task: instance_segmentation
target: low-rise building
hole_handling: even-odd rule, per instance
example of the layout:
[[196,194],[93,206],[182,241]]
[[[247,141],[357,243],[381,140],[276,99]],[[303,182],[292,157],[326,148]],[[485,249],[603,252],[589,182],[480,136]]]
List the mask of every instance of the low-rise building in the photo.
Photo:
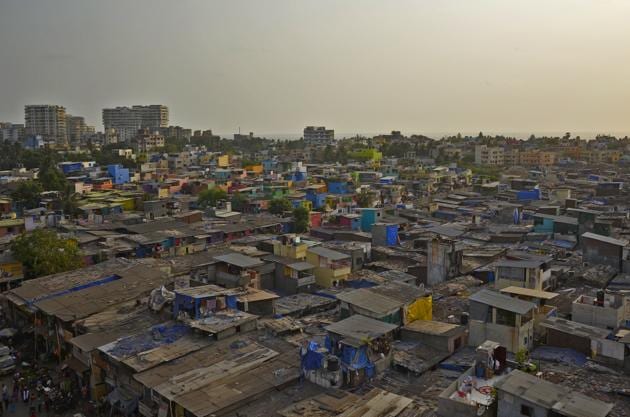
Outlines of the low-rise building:
[[522,300],[513,298],[495,291],[485,289],[478,292],[469,297],[470,302],[469,345],[476,346],[487,340],[496,340],[509,351],[515,353],[522,349],[530,350],[533,346],[534,326],[534,312],[536,306],[532,303]]
[[540,416],[561,417],[606,417],[612,411],[613,405],[595,399],[560,385],[549,382],[518,370],[514,370],[495,385],[497,393],[497,417],[518,417],[523,416],[536,417]]
[[625,315],[627,299],[620,294],[614,294],[606,293],[602,290],[599,290],[596,297],[585,295],[580,296],[572,303],[571,316],[572,320],[581,323],[596,327],[613,330],[625,323]]
[[319,246],[315,246],[307,249],[306,258],[307,262],[314,266],[313,270],[317,284],[325,288],[339,285],[341,281],[346,280],[351,271],[350,256],[346,254]]

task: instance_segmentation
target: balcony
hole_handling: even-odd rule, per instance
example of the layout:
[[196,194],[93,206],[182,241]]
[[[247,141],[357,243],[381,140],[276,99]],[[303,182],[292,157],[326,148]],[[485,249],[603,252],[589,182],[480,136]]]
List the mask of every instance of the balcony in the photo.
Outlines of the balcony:
[[305,275],[297,278],[297,286],[300,287],[315,284],[315,276],[313,275]]

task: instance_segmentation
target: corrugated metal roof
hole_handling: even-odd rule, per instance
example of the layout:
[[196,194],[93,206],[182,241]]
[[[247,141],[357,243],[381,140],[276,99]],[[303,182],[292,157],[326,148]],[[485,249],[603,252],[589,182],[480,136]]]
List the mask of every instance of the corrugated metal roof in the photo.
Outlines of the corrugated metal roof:
[[586,396],[561,385],[552,383],[518,370],[515,370],[498,382],[495,386],[499,393],[503,392],[520,398],[544,408],[548,410],[553,410],[561,413],[562,415],[574,417],[604,417],[608,415],[612,409],[613,405]]
[[360,289],[343,293],[337,295],[337,299],[341,301],[371,312],[384,315],[388,314],[402,307],[404,303],[383,295],[364,289]]
[[213,259],[243,268],[250,268],[259,266],[264,265],[264,262],[256,258],[254,258],[238,253],[232,253],[228,254],[216,256]]
[[628,245],[628,241],[624,239],[622,240],[589,232],[582,234],[583,239],[584,238],[596,240],[606,243],[607,243],[619,246],[624,246]]
[[549,317],[541,322],[540,326],[576,336],[588,338],[597,338],[606,339],[611,332],[608,330],[560,318],[556,317]]
[[360,315],[354,315],[325,327],[326,331],[351,339],[360,340],[380,337],[395,330],[398,326],[373,319]]
[[471,301],[477,302],[519,314],[525,314],[536,307],[533,303],[518,299],[493,291],[485,289],[476,293],[469,297],[470,302]]
[[520,287],[514,286],[510,286],[499,290],[503,293],[513,294],[518,295],[543,299],[548,300],[552,299],[558,296],[560,294],[556,293],[550,292]]
[[339,260],[348,259],[351,257],[349,255],[336,251],[320,246],[309,247],[307,250],[318,255],[333,261]]
[[540,266],[546,262],[538,260],[519,260],[501,259],[494,264],[499,267],[523,268],[536,268]]

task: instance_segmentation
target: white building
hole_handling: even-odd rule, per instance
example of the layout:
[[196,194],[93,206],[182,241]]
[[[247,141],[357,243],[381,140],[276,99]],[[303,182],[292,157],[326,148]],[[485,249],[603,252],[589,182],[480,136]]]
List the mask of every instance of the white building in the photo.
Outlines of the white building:
[[485,145],[475,145],[475,164],[479,165],[483,165],[504,166],[504,149],[501,147],[492,147]]
[[54,141],[59,145],[65,145],[67,141],[66,116],[66,111],[65,107],[56,105],[25,105],[25,126],[26,134],[30,136],[41,136],[45,140],[50,140]]
[[308,126],[304,128],[303,135],[304,140],[306,144],[316,145],[321,144],[328,144],[334,142],[334,129],[327,129],[323,126]]
[[169,117],[169,112],[167,107],[163,105],[149,105],[145,106],[139,105],[135,105],[131,107],[119,107],[104,109],[102,113],[103,123],[105,130],[114,129],[118,132],[119,140],[126,142],[133,138],[141,129],[147,128],[153,131],[159,131],[160,129],[168,127]]

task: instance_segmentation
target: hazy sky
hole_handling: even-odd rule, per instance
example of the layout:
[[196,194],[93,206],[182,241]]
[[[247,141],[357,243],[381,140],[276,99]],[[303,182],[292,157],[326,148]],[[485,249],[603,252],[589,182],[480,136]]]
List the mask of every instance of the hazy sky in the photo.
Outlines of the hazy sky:
[[22,121],[24,103],[62,103],[71,114],[82,115],[102,130],[101,109],[107,106],[156,103],[169,105],[172,123],[194,128],[210,128],[217,132],[251,131],[258,133],[300,132],[306,124],[322,124],[343,132],[387,132],[394,129],[410,132],[506,132],[589,131],[630,133],[630,0],[181,0],[0,0],[0,121]]

